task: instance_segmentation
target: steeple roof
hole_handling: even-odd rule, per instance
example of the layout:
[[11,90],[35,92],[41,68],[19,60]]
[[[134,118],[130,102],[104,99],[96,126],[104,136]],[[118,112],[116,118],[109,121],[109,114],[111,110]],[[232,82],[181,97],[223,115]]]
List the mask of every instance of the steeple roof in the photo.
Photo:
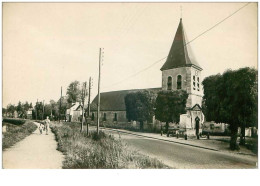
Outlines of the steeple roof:
[[202,69],[196,61],[196,60],[193,55],[191,49],[189,45],[186,45],[186,39],[184,30],[182,22],[182,18],[181,18],[175,35],[174,40],[172,45],[168,56],[166,61],[162,67],[161,66],[161,71],[164,70],[176,68],[181,67],[188,67],[193,66],[198,69],[201,70],[203,70]]

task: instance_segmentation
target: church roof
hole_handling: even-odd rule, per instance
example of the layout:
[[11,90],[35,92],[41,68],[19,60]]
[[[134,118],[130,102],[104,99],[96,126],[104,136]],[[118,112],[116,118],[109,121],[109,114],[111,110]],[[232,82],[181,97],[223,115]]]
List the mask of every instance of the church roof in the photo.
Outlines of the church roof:
[[195,57],[194,57],[190,47],[189,45],[186,45],[186,37],[182,22],[182,18],[181,17],[179,25],[176,32],[174,39],[166,61],[163,66],[162,65],[161,71],[164,70],[173,69],[173,68],[194,66],[196,68],[200,70],[202,70],[202,69],[196,61]]
[[[125,102],[125,97],[127,94],[136,92],[141,91],[150,91],[157,92],[161,90],[161,88],[151,88],[147,89],[137,89],[125,90],[108,92],[100,93],[100,111],[126,111]],[[90,106],[91,111],[97,111],[97,109],[98,95],[97,95],[92,102]]]

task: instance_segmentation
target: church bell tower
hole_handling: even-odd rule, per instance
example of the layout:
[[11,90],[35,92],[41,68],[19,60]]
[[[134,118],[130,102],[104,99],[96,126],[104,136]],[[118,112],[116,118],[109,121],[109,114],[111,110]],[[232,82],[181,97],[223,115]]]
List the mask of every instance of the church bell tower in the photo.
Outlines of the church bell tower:
[[186,104],[186,114],[182,114],[180,117],[180,128],[185,128],[188,135],[196,135],[198,136],[201,130],[201,124],[204,120],[204,116],[201,109],[203,93],[201,81],[201,71],[203,70],[197,62],[193,54],[189,45],[186,41],[185,32],[183,27],[182,18],[181,18],[169,53],[165,63],[161,68],[162,74],[162,90],[167,90],[171,91],[178,90],[185,90],[188,94],[188,98]]
[[196,60],[193,54],[189,45],[186,45],[186,39],[184,30],[181,18],[170,50],[166,61],[161,68],[162,74],[162,90],[186,90],[189,95],[187,101],[186,108],[191,108],[197,104],[201,107],[202,101],[202,93],[203,93],[201,85],[201,73],[202,69]]

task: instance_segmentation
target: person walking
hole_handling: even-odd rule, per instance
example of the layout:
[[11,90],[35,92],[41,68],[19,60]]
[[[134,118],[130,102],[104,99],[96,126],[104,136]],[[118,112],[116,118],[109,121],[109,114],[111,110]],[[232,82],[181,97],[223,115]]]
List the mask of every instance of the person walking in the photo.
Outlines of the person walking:
[[42,123],[40,123],[39,128],[40,134],[42,134],[44,126]]
[[45,123],[46,136],[47,135],[48,135],[49,126],[50,122],[48,115],[47,117],[44,123]]

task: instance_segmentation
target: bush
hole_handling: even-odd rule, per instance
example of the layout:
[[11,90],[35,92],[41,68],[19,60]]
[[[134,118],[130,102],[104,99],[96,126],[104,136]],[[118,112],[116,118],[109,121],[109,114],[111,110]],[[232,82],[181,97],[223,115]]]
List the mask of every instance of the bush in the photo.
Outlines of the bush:
[[5,118],[4,117],[3,122],[5,122],[16,125],[23,125],[26,121],[27,120],[21,119],[14,118],[16,119],[12,118]]
[[122,168],[166,168],[166,166],[156,159],[153,159],[147,156],[141,154],[135,151],[128,149],[127,145],[120,140],[114,139],[114,137],[105,133],[101,130],[98,136],[96,132],[91,132],[89,136],[84,132],[80,133],[80,124],[76,123],[64,123],[62,124],[51,124],[51,128],[55,135],[58,142],[58,150],[65,154],[65,160],[63,163],[63,168],[84,169],[96,169],[103,168],[101,169]]
[[9,123],[3,122],[3,126],[4,124],[7,128],[7,130],[4,134],[3,132],[2,148],[3,150],[9,147],[10,147],[19,141],[23,139],[27,136],[29,135],[37,129],[37,127],[34,123],[30,122],[26,122],[25,124],[21,125],[14,125]]

